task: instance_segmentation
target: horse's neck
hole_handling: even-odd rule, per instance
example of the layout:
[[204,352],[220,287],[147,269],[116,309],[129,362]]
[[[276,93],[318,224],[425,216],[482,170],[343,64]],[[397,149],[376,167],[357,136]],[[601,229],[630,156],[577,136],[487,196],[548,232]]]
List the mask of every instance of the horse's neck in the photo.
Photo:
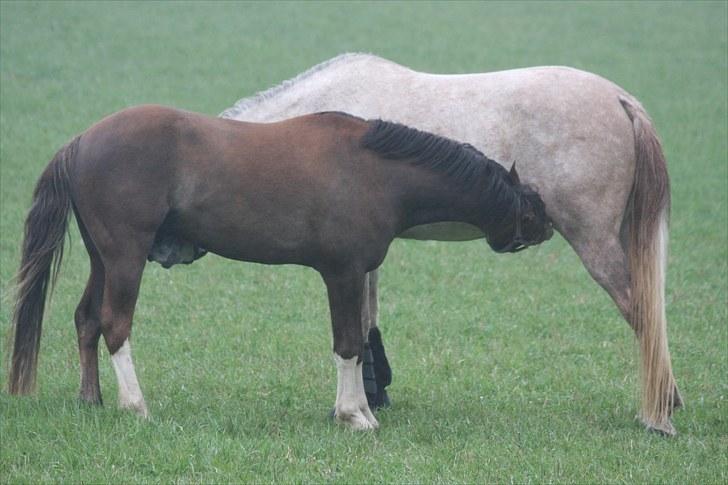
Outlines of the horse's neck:
[[[441,174],[432,174],[424,176],[420,172],[409,176],[398,176],[396,180],[403,184],[401,201],[403,206],[402,212],[403,216],[400,226],[402,231],[416,226],[444,222],[460,222],[483,228],[483,197],[479,189],[481,185],[480,181],[474,182],[471,187],[466,189]],[[422,171],[417,167],[411,167],[416,171]]]

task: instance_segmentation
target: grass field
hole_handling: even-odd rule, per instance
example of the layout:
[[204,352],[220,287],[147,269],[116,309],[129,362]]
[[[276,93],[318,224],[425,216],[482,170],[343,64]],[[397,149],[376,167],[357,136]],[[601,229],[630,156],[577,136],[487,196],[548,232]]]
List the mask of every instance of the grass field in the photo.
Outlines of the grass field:
[[[135,318],[135,363],[153,418],[147,422],[116,410],[116,381],[102,345],[101,381],[106,407],[90,408],[77,404],[78,362],[72,315],[88,274],[87,258],[76,229],[44,327],[37,396],[19,399],[0,391],[0,482],[308,482],[725,483],[728,479],[728,312],[727,3],[288,3],[0,3],[0,274],[4,296],[0,318],[4,333],[10,320],[9,281],[17,268],[23,221],[37,177],[60,145],[101,117],[129,105],[152,101],[216,115],[240,99],[346,50],[372,52],[421,70],[440,72],[488,71],[529,65],[564,64],[600,73],[635,94],[650,112],[663,139],[672,179],[673,203],[667,299],[674,370],[687,405],[673,417],[679,435],[671,440],[647,433],[635,422],[637,369],[632,334],[605,293],[593,282],[562,237],[515,256],[496,256],[481,242],[455,244],[395,242],[382,269],[381,326],[394,370],[393,408],[379,413],[380,431],[355,435],[325,418],[334,401],[336,381],[324,287],[315,271],[305,269],[233,263],[211,255],[186,268],[147,267]],[[7,374],[3,347],[2,381]]]

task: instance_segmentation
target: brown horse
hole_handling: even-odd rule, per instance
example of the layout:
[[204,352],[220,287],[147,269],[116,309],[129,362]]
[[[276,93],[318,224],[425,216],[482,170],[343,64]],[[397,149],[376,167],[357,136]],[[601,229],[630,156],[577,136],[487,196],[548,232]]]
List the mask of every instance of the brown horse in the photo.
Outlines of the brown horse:
[[97,355],[98,341],[103,334],[119,383],[119,404],[144,416],[148,413],[132,363],[129,338],[141,277],[147,258],[168,265],[191,262],[208,251],[232,259],[270,264],[297,264],[311,267],[320,272],[328,290],[333,333],[333,347],[338,376],[335,417],[356,430],[379,426],[367,404],[362,379],[364,274],[380,266],[394,237],[414,226],[444,221],[464,222],[482,230],[493,250],[509,253],[546,240],[554,233],[539,194],[520,183],[514,167],[510,173],[471,146],[382,120],[368,121],[340,113],[320,113],[265,125],[226,120],[157,106],[142,106],[115,113],[90,128],[58,152],[39,179],[26,223],[21,266],[18,277],[19,293],[13,319],[16,332],[8,385],[12,394],[24,394],[33,390],[45,298],[49,282],[54,280],[61,260],[68,213],[73,209],[90,258],[91,274],[75,315],[81,366],[81,400],[101,404]]

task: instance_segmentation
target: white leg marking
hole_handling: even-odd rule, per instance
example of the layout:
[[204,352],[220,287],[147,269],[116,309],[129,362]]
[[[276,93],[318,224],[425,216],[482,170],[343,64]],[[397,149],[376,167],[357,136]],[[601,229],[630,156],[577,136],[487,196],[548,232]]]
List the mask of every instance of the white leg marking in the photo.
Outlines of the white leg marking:
[[122,346],[111,358],[113,367],[115,371],[118,383],[119,393],[119,407],[121,408],[134,410],[139,415],[146,418],[149,414],[137,379],[131,355],[131,348],[127,338]]
[[363,402],[363,407],[362,411],[367,420],[372,424],[375,429],[380,425],[372,413],[368,405],[368,400],[367,400],[363,382],[363,362],[361,362],[356,366],[355,377],[355,388],[360,392],[359,397],[360,402]]
[[376,429],[380,425],[369,409],[363,385],[362,370],[362,363],[357,363],[357,357],[345,359],[335,353],[334,358],[337,369],[337,397],[335,405],[335,416],[338,421],[356,430]]

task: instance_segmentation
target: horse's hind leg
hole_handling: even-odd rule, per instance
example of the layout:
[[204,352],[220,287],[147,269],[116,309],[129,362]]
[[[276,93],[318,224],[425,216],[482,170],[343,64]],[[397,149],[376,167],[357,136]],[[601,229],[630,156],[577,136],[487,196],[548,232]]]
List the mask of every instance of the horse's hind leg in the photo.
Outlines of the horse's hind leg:
[[75,313],[75,321],[77,333],[81,370],[80,368],[81,380],[79,398],[84,402],[92,404],[102,404],[102,397],[99,384],[98,363],[98,344],[101,333],[101,307],[103,295],[104,279],[104,267],[99,254],[82,223],[79,220],[79,228],[90,258],[90,274],[86,288]]
[[575,248],[587,270],[597,283],[604,288],[611,297],[627,322],[632,325],[630,314],[630,282],[626,255],[617,237],[606,237],[597,241],[591,241],[587,244],[578,244]]
[[[575,248],[590,274],[607,292],[611,296],[627,323],[636,331],[631,312],[631,301],[630,278],[626,254],[622,244],[617,235],[601,238],[590,244],[574,244]],[[670,400],[674,409],[682,405],[682,400],[676,387]]]
[[101,330],[110,353],[113,366],[117,377],[119,394],[119,407],[132,410],[145,418],[149,414],[134,369],[129,341],[134,311],[145,261],[145,253],[141,251],[126,252],[122,251],[123,257],[104,260],[105,271],[103,301],[101,307]]

